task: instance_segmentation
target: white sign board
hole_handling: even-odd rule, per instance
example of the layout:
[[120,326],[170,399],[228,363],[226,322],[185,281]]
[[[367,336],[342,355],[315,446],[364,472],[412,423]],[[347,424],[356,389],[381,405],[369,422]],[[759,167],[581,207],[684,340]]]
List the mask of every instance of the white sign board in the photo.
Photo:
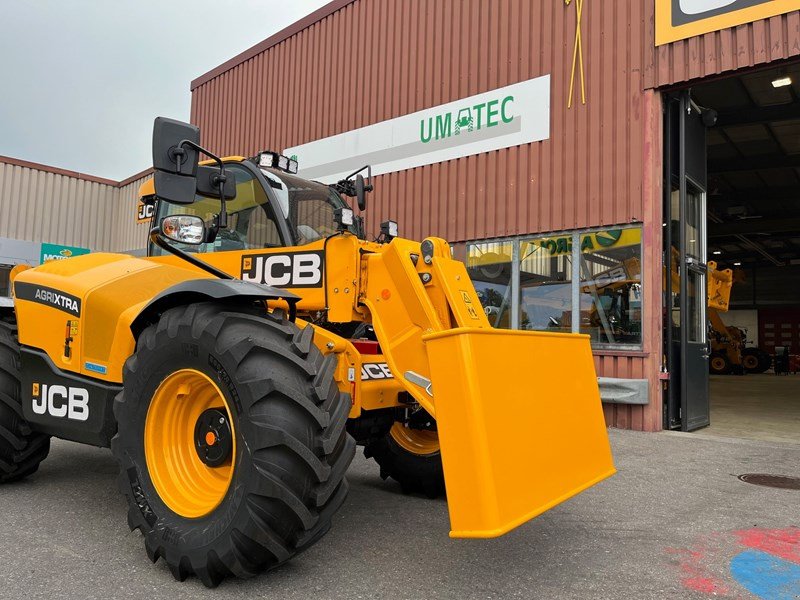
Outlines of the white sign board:
[[367,164],[371,165],[374,175],[394,172],[542,140],[549,138],[550,118],[550,76],[546,75],[501,88],[284,150],[283,155],[297,158],[301,176],[327,183],[334,183]]

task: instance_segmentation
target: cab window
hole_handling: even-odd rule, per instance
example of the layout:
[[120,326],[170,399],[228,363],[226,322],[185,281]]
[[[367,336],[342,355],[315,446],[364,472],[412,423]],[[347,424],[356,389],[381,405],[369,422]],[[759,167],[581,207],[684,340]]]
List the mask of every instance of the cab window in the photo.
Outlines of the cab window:
[[[228,214],[228,226],[224,229],[220,229],[214,242],[193,246],[177,244],[184,250],[198,252],[215,252],[237,250],[259,249],[283,246],[277,222],[269,199],[261,184],[250,171],[239,165],[226,165],[226,171],[236,179],[236,197],[226,202],[226,207]],[[197,196],[194,203],[187,205],[159,202],[157,220],[172,214],[186,214],[200,216],[209,228],[212,224],[214,217],[219,211],[220,201],[216,199]],[[151,255],[161,255],[165,251],[151,245]]]

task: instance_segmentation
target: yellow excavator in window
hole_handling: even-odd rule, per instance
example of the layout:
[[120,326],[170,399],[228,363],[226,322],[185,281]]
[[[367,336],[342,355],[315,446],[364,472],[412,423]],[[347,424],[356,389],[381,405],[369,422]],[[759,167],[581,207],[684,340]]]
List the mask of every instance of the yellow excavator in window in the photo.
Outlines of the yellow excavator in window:
[[0,323],[0,483],[31,475],[48,453],[50,436],[110,448],[119,465],[119,487],[127,499],[130,528],[141,530],[149,559],[163,559],[179,581],[193,574],[212,587],[228,576],[250,577],[282,563],[323,538],[349,490],[345,475],[357,445],[408,492],[447,496],[451,537],[483,538],[501,535],[615,473],[587,335],[496,330],[490,324],[463,263],[452,259],[448,243],[432,236],[420,242],[399,238],[396,223],[384,222],[378,240],[366,240],[361,220],[342,197],[354,197],[363,212],[372,181],[368,167],[331,186],[299,178],[295,161],[275,153],[219,158],[201,147],[198,127],[158,117],[153,136],[154,179],[142,189],[142,198],[155,207],[148,258],[97,252],[14,273],[14,305]]

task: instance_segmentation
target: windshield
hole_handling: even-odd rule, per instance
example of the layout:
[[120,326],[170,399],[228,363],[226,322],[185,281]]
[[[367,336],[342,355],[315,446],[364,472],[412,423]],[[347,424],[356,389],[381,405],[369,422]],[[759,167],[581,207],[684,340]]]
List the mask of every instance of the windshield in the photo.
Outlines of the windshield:
[[[261,171],[273,189],[282,210],[288,219],[299,246],[330,236],[337,231],[334,219],[334,209],[347,206],[336,191],[326,185],[308,180],[274,169],[262,169]],[[347,229],[352,233],[358,235],[358,230],[354,224]]]
[[[260,169],[276,198],[280,213],[277,217],[262,184],[251,171],[239,164],[227,164],[226,171],[236,179],[236,198],[226,202],[228,225],[226,229],[220,229],[214,242],[197,245],[173,244],[187,252],[214,252],[270,248],[291,245],[304,245],[337,232],[333,217],[334,209],[346,205],[336,192],[328,186],[306,180],[272,169]],[[219,211],[220,203],[218,199],[197,196],[192,204],[184,205],[159,201],[155,217],[158,221],[168,215],[183,214],[200,216],[209,227],[213,222],[214,217]],[[282,241],[278,219],[287,221],[294,240]],[[150,256],[164,255],[165,251],[150,243]],[[351,233],[357,233],[357,228],[351,227]]]

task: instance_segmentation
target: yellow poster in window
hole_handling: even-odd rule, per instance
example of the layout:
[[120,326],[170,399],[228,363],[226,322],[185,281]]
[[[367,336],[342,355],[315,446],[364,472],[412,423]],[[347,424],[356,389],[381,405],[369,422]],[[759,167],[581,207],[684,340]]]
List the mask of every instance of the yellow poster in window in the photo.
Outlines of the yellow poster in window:
[[[582,253],[591,253],[611,249],[641,244],[641,228],[636,228],[613,228],[594,232],[584,233],[580,235]],[[540,248],[549,256],[554,256],[572,253],[572,234],[562,236],[543,238],[539,238],[526,244],[532,244]]]
[[751,22],[794,11],[800,9],[800,0],[655,0],[656,46]]

